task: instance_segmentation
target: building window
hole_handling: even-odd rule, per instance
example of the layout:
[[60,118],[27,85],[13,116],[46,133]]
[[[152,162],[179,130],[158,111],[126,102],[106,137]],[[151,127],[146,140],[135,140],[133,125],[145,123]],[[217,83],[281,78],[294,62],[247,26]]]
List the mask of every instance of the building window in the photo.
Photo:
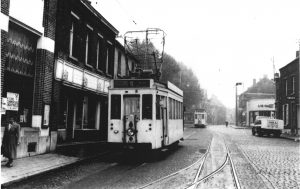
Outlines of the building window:
[[107,48],[106,51],[106,63],[105,66],[106,64],[105,69],[106,67],[106,73],[108,73],[109,57],[109,48]]
[[121,61],[122,55],[121,51],[118,51],[118,63],[117,72],[120,76],[121,74]]
[[286,78],[285,83],[285,94],[287,97],[288,93],[288,80]]
[[77,60],[78,60],[80,51],[80,43],[79,24],[79,18],[75,13],[71,12],[72,16],[71,15],[72,22],[70,31],[70,35],[69,52],[69,56]]
[[289,108],[288,104],[284,104],[282,109],[283,117],[284,124],[287,125],[289,124]]
[[106,73],[112,76],[115,75],[112,73],[114,73],[113,69],[114,71],[113,61],[114,51],[113,46],[111,42],[107,41],[106,56],[106,62],[105,66],[106,65],[105,69]]
[[103,55],[103,36],[98,33],[97,43],[96,52],[97,50],[96,55],[97,53],[96,62],[96,68],[103,71],[104,70],[103,67],[103,58],[104,60]]
[[97,43],[96,52],[96,67],[98,70],[99,67],[99,63],[100,59],[99,55],[100,57],[100,43],[98,39]]
[[143,95],[142,100],[142,119],[152,119],[152,95],[150,94],[145,94],[147,95]]
[[97,120],[99,116],[97,116],[98,111],[97,110],[98,103],[96,99],[90,98],[86,96],[83,97],[79,99],[81,100],[77,103],[76,110],[75,115],[76,113],[76,124],[75,128],[78,129],[96,129],[96,120]]
[[92,43],[92,34],[93,28],[91,26],[87,25],[86,41],[85,42],[85,64],[87,65],[91,65],[90,60],[91,62],[91,57],[92,45],[91,47]]
[[295,76],[293,76],[292,79],[292,94],[296,93],[295,92]]

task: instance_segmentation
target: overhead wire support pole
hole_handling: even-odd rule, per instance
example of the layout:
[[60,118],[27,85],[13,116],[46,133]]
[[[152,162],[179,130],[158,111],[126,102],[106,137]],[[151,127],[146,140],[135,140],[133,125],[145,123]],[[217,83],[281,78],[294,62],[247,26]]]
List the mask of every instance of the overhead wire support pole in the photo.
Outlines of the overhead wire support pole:
[[236,96],[235,94],[236,100],[235,99],[236,103],[236,117],[235,115],[236,126],[238,126],[238,102],[237,87],[238,85],[242,85],[242,83],[241,82],[237,82],[235,85],[236,91]]

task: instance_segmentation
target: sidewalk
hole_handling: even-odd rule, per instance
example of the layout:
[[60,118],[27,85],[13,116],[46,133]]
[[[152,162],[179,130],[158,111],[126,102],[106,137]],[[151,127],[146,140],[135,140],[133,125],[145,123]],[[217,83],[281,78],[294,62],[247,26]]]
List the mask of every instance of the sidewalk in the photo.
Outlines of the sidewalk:
[[[23,158],[18,159],[14,160],[13,164],[14,166],[10,168],[6,167],[4,162],[1,163],[1,186],[4,185],[4,186],[9,184],[15,182],[25,179],[29,177],[47,172],[56,169],[79,162],[85,160],[93,158],[107,153],[107,148],[101,148],[104,150],[92,150],[93,154],[90,150],[92,149],[84,150],[79,147],[75,153],[73,149],[71,156],[54,153],[50,153],[39,155]],[[68,147],[63,146],[64,149]],[[75,145],[70,145],[73,147]]]
[[[280,137],[283,138],[295,141],[295,142],[299,142],[300,140],[300,136],[294,136],[288,133],[282,133]],[[235,129],[251,129],[251,127],[245,126],[240,126],[232,125],[228,125],[231,127]]]
[[291,139],[289,140],[294,140],[296,142],[300,142],[300,136],[294,136],[290,134],[286,133],[282,133],[281,136],[282,138]]

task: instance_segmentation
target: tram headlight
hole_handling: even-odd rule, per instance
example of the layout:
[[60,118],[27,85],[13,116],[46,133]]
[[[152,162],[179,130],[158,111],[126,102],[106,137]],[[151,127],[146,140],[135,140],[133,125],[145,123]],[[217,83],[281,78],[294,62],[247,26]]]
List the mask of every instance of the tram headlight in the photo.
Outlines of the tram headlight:
[[130,127],[127,131],[127,135],[130,136],[134,136],[135,135],[135,131],[131,128]]

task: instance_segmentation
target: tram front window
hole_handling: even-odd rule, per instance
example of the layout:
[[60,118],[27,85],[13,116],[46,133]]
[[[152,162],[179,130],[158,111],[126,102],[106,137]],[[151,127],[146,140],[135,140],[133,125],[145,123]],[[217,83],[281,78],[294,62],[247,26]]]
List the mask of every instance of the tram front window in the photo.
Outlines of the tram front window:
[[111,95],[111,119],[121,119],[121,95]]
[[140,107],[139,108],[140,96],[138,95],[129,95],[127,96],[128,95],[124,96],[124,114],[125,116],[130,115],[135,115],[139,117]]

